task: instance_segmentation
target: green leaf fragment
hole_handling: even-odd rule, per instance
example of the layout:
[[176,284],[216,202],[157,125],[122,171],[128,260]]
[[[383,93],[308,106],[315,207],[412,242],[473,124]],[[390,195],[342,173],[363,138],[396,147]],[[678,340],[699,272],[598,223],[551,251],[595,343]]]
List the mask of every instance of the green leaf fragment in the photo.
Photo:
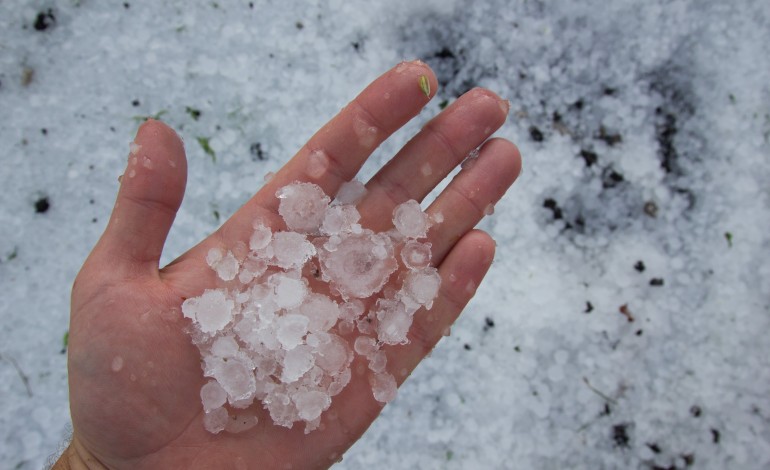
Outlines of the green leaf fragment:
[[733,241],[733,236],[731,232],[725,232],[724,236],[728,243],[728,245],[731,249],[733,245],[732,239]]
[[419,78],[419,86],[423,93],[428,97],[430,97],[430,84],[427,76],[423,75],[422,74]]
[[216,163],[216,156],[215,151],[211,148],[210,143],[210,139],[203,137],[196,137],[197,141],[202,148],[205,153],[211,157],[213,162]]
[[447,450],[446,453],[446,459],[447,461],[451,461],[454,455],[452,450]]
[[68,329],[64,334],[62,340],[64,350],[65,349],[68,347],[69,333]]
[[439,103],[439,108],[443,110],[444,109],[446,108],[449,103],[447,99],[443,100]]

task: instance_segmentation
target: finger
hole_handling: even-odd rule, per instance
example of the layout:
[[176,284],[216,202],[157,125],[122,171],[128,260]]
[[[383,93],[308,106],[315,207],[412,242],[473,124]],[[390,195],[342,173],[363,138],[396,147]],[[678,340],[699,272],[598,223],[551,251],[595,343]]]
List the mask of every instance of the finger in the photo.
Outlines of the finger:
[[388,229],[389,217],[382,217],[382,214],[391,214],[396,205],[410,199],[420,201],[458,165],[463,161],[471,150],[477,147],[502,125],[506,118],[509,103],[488,90],[477,88],[466,93],[423,127],[421,131],[401,149],[397,155],[368,182],[367,187],[369,191],[359,207],[365,225],[380,230]]
[[428,239],[432,245],[433,262],[439,264],[457,241],[487,214],[515,181],[521,171],[521,158],[517,147],[508,140],[498,138],[486,142],[480,150],[478,158],[469,162],[467,167],[461,170],[429,207],[426,212],[434,218],[440,213],[444,220],[430,229]]
[[187,166],[182,141],[172,129],[158,121],[148,120],[139,129],[130,152],[126,169],[122,177],[117,199],[107,227],[94,251],[95,256],[104,256],[116,271],[157,271],[159,259],[167,236],[183,197],[186,183]]
[[495,243],[489,235],[482,231],[474,230],[464,235],[454,246],[438,269],[442,280],[438,295],[430,310],[420,310],[415,314],[413,323],[408,333],[409,344],[387,347],[388,369],[400,384],[446,333],[475,293],[477,288],[491,265],[495,251]]
[[[336,116],[309,139],[303,147],[264,187],[255,198],[262,204],[267,203],[269,208],[277,208],[277,201],[274,195],[277,189],[296,180],[313,182],[321,186],[327,194],[334,195],[341,184],[352,179],[375,148],[417,114],[435,93],[437,82],[433,73],[427,65],[419,61],[401,63],[378,78],[363,91]],[[428,82],[428,95],[421,84],[421,77]]]

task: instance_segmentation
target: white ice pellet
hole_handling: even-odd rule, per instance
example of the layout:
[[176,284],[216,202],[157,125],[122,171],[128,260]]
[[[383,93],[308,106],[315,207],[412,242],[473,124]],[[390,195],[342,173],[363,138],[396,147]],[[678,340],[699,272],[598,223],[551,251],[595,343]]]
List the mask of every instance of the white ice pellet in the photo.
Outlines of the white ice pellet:
[[358,180],[354,179],[341,185],[335,197],[335,203],[345,205],[353,205],[358,203],[363,198],[367,191],[367,190],[364,184]]
[[377,330],[378,340],[384,343],[393,345],[398,344],[404,344],[408,342],[407,334],[412,322],[412,316],[403,303],[396,300],[380,300],[377,304],[377,309],[376,316],[378,321]]
[[331,400],[328,394],[320,391],[309,390],[307,391],[301,391],[294,395],[293,400],[295,402],[300,418],[306,421],[310,421],[314,420],[320,416],[322,412],[330,406]]
[[206,333],[212,333],[220,330],[226,326],[231,320],[233,315],[234,304],[233,300],[228,298],[225,292],[218,290],[207,290],[199,297],[185,300],[182,305],[182,311],[185,317],[193,319],[197,324],[201,332]]
[[217,381],[211,380],[204,385],[201,389],[200,394],[203,406],[205,412],[209,412],[224,405],[227,400],[227,392],[221,387]]
[[307,333],[310,320],[307,316],[298,314],[288,314],[281,317],[277,320],[278,327],[276,333],[276,337],[284,349],[289,350],[293,349],[300,344]]
[[374,373],[370,375],[369,382],[372,388],[374,399],[383,403],[387,403],[395,399],[397,392],[397,385],[394,377],[390,374],[386,372],[381,373]]
[[354,350],[360,355],[364,356],[368,356],[373,353],[377,350],[376,341],[373,337],[362,335],[357,337],[354,343]]
[[372,352],[369,358],[369,369],[376,373],[379,373],[384,371],[387,365],[387,357],[384,350],[378,350],[373,352]]
[[431,260],[431,243],[422,243],[415,240],[408,240],[401,249],[401,256],[402,260],[409,269],[421,269],[427,267]]
[[226,360],[221,360],[214,365],[213,371],[213,376],[227,393],[229,402],[247,399],[253,396],[256,390],[256,384],[254,375],[249,365],[242,360],[237,358],[230,358]]
[[227,410],[225,408],[219,407],[207,412],[205,412],[203,420],[205,429],[212,434],[216,434],[224,430],[227,424],[229,417]]
[[418,202],[414,200],[409,200],[399,205],[394,209],[393,216],[393,222],[399,233],[408,238],[422,238],[426,236],[429,225],[428,216],[422,211]]
[[426,309],[430,309],[433,301],[437,295],[441,282],[440,276],[435,268],[428,267],[418,271],[412,271],[405,277],[403,287],[406,294],[419,305],[423,305]]
[[251,250],[255,251],[260,250],[264,248],[270,243],[272,236],[272,232],[269,227],[267,227],[260,223],[254,223],[254,231],[251,236],[249,240],[249,246]]
[[288,309],[298,307],[304,299],[307,293],[306,281],[302,279],[294,279],[282,274],[272,275],[270,281],[275,290],[275,302],[278,307]]
[[293,183],[278,190],[275,195],[280,199],[278,211],[283,218],[288,229],[304,233],[316,233],[321,224],[330,200],[317,185],[306,183]]
[[286,352],[283,362],[283,369],[281,379],[284,383],[290,383],[295,381],[312,368],[314,364],[314,357],[308,346],[302,345]]
[[305,235],[293,232],[279,232],[274,234],[271,244],[273,251],[273,264],[285,269],[295,268],[299,268],[313,256],[316,251],[314,246],[307,239]]

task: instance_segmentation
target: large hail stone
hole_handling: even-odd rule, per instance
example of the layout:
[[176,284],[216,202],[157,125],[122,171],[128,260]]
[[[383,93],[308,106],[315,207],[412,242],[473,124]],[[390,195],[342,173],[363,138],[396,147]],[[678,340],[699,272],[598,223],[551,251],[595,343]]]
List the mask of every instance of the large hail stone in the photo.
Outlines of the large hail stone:
[[319,254],[322,272],[331,282],[344,298],[366,298],[379,291],[385,284],[392,273],[397,269],[398,265],[393,254],[393,246],[390,238],[382,234],[376,234],[369,230],[365,230],[360,234],[351,235],[341,240],[334,251],[323,250]]

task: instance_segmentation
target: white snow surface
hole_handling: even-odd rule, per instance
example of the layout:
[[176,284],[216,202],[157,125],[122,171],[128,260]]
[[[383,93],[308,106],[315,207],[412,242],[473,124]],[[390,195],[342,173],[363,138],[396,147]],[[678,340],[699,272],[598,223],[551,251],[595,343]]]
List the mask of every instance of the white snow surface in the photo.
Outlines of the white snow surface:
[[[481,225],[497,239],[496,262],[463,316],[336,468],[685,468],[767,468],[770,464],[770,150],[770,5],[766,1],[534,2],[529,0],[346,2],[217,2],[203,1],[35,2],[0,2],[0,188],[0,318],[3,333],[0,362],[0,468],[39,469],[69,433],[65,356],[62,352],[72,280],[106,224],[131,141],[142,116],[158,115],[184,137],[189,163],[187,194],[161,261],[166,264],[212,231],[250,196],[264,176],[279,169],[309,137],[367,83],[400,60],[420,58],[434,67],[440,83],[438,95],[416,120],[379,148],[359,176],[363,182],[446,102],[474,85],[489,87],[511,102],[509,121],[496,133],[517,143],[524,158],[524,171],[516,185]],[[42,32],[34,27],[38,14],[50,9],[56,21]],[[216,158],[204,151],[199,139],[206,139]]]

